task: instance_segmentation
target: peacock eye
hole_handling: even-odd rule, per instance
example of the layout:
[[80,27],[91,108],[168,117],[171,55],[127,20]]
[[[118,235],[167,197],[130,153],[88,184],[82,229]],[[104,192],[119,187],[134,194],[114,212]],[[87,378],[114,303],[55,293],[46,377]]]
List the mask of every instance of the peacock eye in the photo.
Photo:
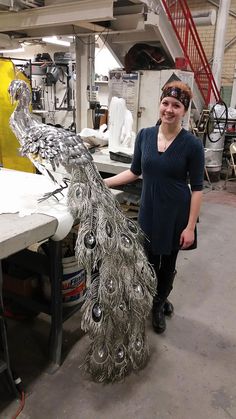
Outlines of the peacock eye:
[[113,237],[113,229],[111,223],[108,221],[107,221],[105,226],[105,230],[108,237],[111,238]]
[[142,348],[143,344],[143,340],[141,336],[142,335],[138,335],[135,340],[134,345],[135,349],[139,352]]
[[86,235],[84,237],[84,241],[85,247],[89,249],[93,249],[96,245],[96,240],[95,236],[91,230],[90,232],[86,233]]
[[125,354],[126,354],[125,348],[123,344],[121,344],[116,348],[115,353],[115,360],[117,363],[121,363],[125,358]]
[[106,290],[109,294],[113,294],[116,291],[117,285],[115,278],[111,277],[112,278],[108,278],[105,282],[105,286]]
[[96,363],[97,362],[99,364],[103,364],[106,360],[107,359],[109,354],[108,349],[106,345],[107,344],[101,344],[96,348],[94,349],[93,353],[93,357]]
[[128,235],[124,234],[122,234],[121,237],[121,242],[124,247],[124,248],[128,249],[131,248],[132,244],[132,240],[131,239]]
[[137,283],[133,285],[134,292],[137,299],[142,299],[144,296],[144,292],[143,288],[141,284],[137,284]]
[[132,233],[137,234],[138,230],[137,226],[130,220],[127,220],[127,224],[129,229]]
[[97,303],[95,303],[92,308],[92,316],[93,320],[97,323],[101,320],[102,316],[102,310],[99,304]]

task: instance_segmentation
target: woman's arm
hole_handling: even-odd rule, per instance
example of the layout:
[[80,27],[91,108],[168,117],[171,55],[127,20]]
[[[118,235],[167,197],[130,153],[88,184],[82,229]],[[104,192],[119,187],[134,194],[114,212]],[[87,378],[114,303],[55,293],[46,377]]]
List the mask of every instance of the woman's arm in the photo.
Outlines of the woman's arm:
[[182,249],[189,248],[187,247],[191,246],[194,241],[194,231],[195,227],[200,211],[201,204],[202,200],[202,195],[203,195],[202,191],[193,191],[191,197],[191,201],[189,217],[187,226],[186,227],[183,231],[180,238],[180,245]]
[[114,176],[104,179],[104,183],[110,188],[116,187],[122,185],[133,182],[134,181],[140,177],[136,175],[129,169],[128,169]]

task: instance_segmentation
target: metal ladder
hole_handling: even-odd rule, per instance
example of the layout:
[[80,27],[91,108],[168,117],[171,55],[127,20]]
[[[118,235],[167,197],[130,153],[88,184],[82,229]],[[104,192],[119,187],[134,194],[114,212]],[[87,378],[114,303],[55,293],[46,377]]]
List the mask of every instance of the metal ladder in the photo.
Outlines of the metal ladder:
[[199,90],[207,107],[210,102],[212,95],[217,103],[221,101],[220,93],[218,89],[208,61],[200,39],[188,5],[186,0],[161,0],[161,2],[174,30],[182,50],[184,56],[192,72],[193,71],[195,80]]

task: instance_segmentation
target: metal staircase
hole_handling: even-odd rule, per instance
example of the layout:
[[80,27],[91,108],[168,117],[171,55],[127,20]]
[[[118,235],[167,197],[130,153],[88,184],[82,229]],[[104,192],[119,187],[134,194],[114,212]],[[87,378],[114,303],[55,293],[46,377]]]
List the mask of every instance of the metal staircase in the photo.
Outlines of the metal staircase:
[[209,64],[203,48],[194,22],[186,0],[162,0],[161,2],[175,33],[181,47],[183,55],[187,61],[189,67],[194,74],[195,81],[204,101],[205,106],[214,101],[216,102],[221,101],[220,94],[216,84]]

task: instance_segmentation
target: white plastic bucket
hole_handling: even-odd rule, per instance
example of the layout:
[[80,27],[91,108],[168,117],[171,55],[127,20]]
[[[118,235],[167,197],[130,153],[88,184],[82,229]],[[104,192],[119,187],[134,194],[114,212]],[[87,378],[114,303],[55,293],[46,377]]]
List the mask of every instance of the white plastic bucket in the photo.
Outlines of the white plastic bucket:
[[[86,273],[83,268],[79,268],[76,260],[74,255],[73,257],[64,258],[62,259],[63,275],[61,283],[62,296],[62,300],[63,306],[72,306],[82,302],[85,298],[86,286]],[[51,285],[50,280],[48,276],[43,276],[43,292],[46,299],[49,300],[51,299]]]
[[63,258],[62,260],[63,272],[63,276],[61,285],[63,305],[66,306],[70,306],[75,305],[83,301],[85,296],[86,288],[86,271],[82,268],[80,269],[74,256],[73,257]]

